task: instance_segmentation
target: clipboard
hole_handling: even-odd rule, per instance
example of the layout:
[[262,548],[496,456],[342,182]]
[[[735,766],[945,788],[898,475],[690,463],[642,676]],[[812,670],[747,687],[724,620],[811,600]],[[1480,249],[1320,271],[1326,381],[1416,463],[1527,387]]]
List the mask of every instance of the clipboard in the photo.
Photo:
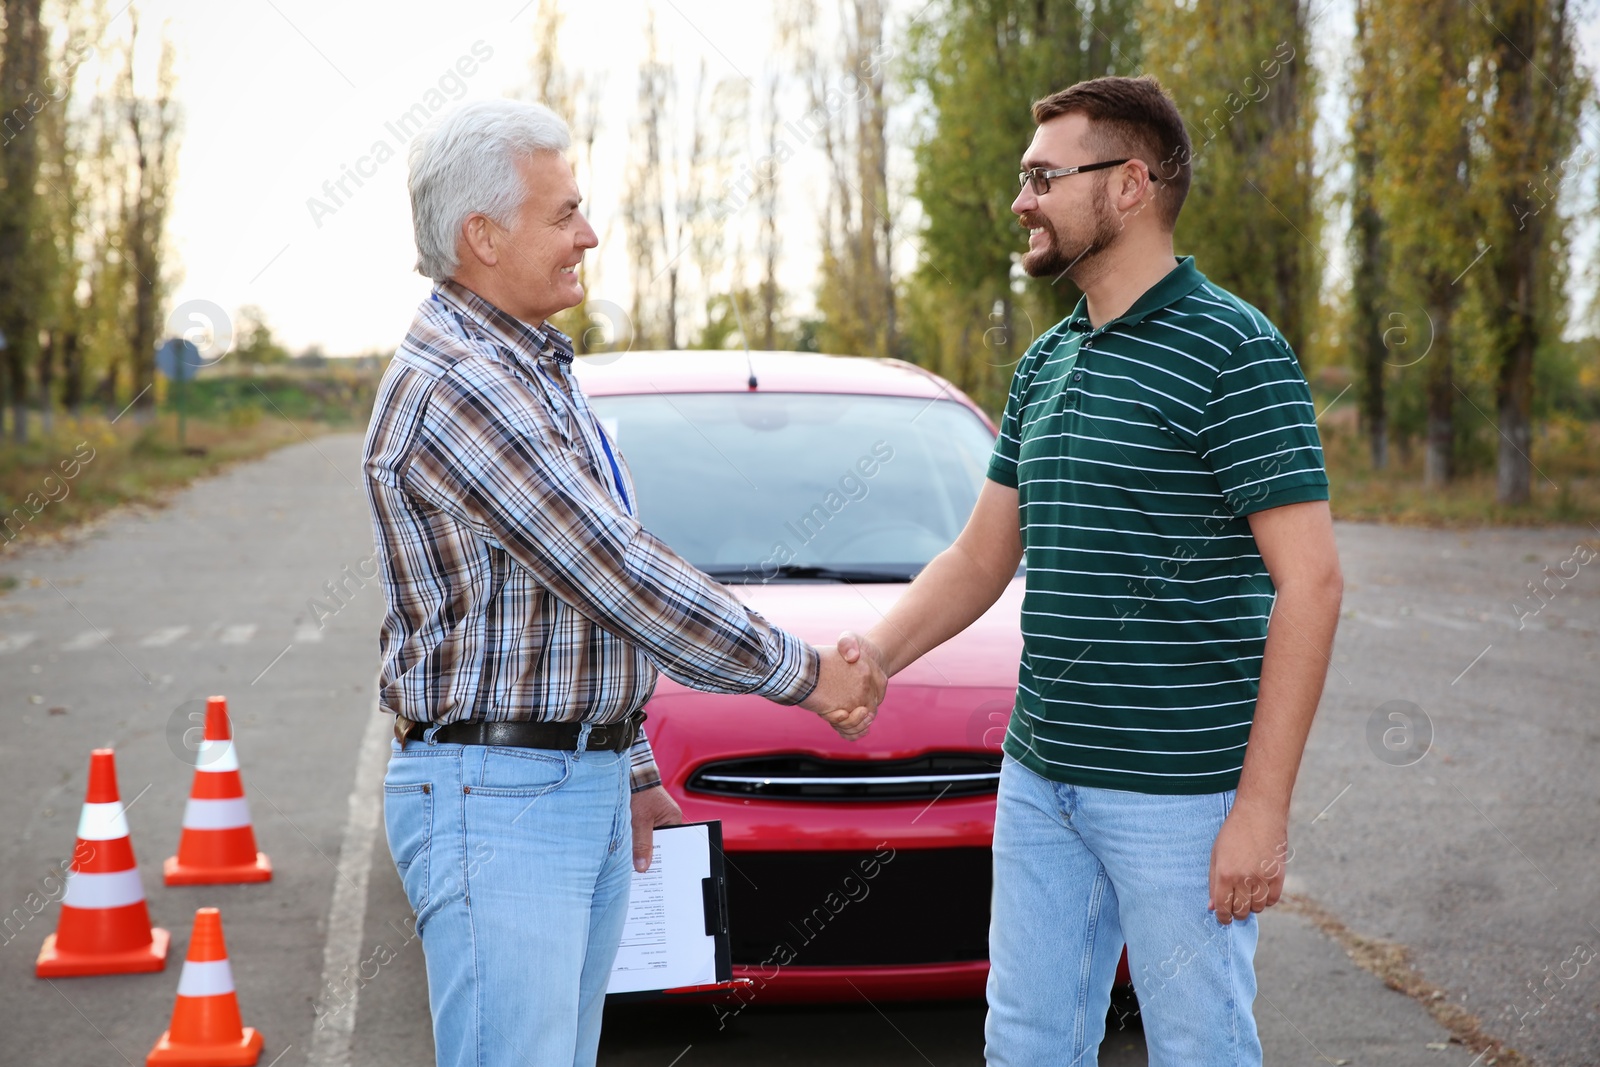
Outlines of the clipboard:
[[738,988],[732,976],[725,864],[720,820],[657,828],[654,832],[654,850],[650,871],[633,873],[628,913],[607,992],[611,997],[648,999],[663,993],[710,993]]

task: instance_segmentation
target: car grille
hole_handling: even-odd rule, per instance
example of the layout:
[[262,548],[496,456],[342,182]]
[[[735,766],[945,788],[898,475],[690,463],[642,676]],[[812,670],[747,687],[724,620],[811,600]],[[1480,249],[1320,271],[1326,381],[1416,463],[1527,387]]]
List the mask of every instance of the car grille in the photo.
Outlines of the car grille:
[[833,760],[797,755],[764,756],[707,763],[696,769],[687,782],[688,791],[733,797],[823,801],[908,801],[996,794],[1000,772],[1000,755],[952,753],[930,755],[904,760]]
[[991,852],[982,847],[918,850],[795,852],[731,852],[726,854],[732,963],[745,966],[896,966],[986,960],[991,886]]

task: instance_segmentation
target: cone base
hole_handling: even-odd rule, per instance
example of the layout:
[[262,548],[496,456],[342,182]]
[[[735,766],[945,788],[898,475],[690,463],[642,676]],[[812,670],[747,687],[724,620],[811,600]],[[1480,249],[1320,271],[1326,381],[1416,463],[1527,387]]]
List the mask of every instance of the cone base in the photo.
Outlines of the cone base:
[[263,1045],[263,1036],[253,1028],[244,1026],[241,1039],[237,1042],[212,1044],[191,1044],[173,1045],[170,1040],[170,1030],[163,1033],[146,1058],[146,1067],[163,1067],[167,1065],[181,1065],[185,1067],[250,1067],[259,1061]]
[[134,950],[105,953],[68,953],[57,950],[55,932],[47,936],[36,962],[36,976],[44,978],[86,976],[162,971],[165,966],[170,937],[168,930],[152,927],[152,943]]
[[178,885],[219,884],[262,882],[272,880],[272,869],[270,861],[265,853],[258,852],[253,863],[211,867],[181,866],[176,856],[166,859],[163,865],[164,883],[169,886]]

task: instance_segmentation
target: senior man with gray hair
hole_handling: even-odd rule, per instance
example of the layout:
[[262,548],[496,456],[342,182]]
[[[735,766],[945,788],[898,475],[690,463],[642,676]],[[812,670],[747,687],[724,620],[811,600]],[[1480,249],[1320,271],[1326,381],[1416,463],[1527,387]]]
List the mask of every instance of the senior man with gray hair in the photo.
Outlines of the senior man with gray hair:
[[547,319],[584,299],[576,268],[596,241],[564,153],[570,143],[566,123],[540,104],[491,100],[462,106],[418,137],[410,152],[410,185],[420,272],[436,281],[382,381],[365,446],[364,466],[387,602],[381,637],[380,704],[397,717],[383,808],[389,847],[416,917],[426,960],[437,1060],[440,1065],[594,1064],[604,996],[624,922],[632,870],[649,866],[652,828],[681,821],[681,812],[662,787],[641,722],[659,670],[697,690],[754,694],[814,711],[848,739],[864,734],[885,691],[882,670],[813,648],[763,619],[641,527],[628,466],[591,411],[571,372],[572,346]]

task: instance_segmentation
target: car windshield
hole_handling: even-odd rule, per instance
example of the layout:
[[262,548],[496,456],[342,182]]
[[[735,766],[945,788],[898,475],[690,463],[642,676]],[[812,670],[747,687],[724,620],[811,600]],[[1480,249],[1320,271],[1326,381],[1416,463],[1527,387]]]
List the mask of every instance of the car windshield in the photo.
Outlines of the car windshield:
[[956,538],[977,499],[994,439],[983,420],[959,402],[887,396],[746,392],[592,397],[592,406],[633,472],[641,523],[695,565],[726,582],[777,580],[906,581]]

